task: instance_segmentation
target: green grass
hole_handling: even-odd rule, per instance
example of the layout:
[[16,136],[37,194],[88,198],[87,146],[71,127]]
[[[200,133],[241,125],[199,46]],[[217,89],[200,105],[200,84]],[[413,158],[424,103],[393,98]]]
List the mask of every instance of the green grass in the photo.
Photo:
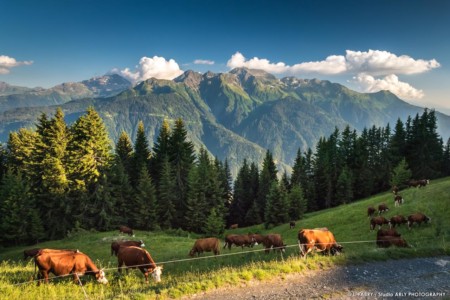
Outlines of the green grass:
[[[41,243],[36,247],[61,248],[75,248],[89,255],[99,267],[105,268],[109,284],[105,286],[98,284],[90,277],[83,277],[84,289],[74,284],[71,277],[53,280],[51,284],[38,286],[31,281],[34,271],[33,261],[22,261],[22,252],[26,247],[4,248],[0,250],[0,299],[81,299],[85,297],[84,291],[90,299],[156,299],[177,298],[182,296],[229,285],[234,286],[252,280],[264,281],[274,277],[282,277],[286,274],[326,268],[336,264],[360,263],[370,261],[450,254],[450,220],[447,215],[450,210],[450,177],[431,182],[426,188],[410,188],[400,192],[406,202],[400,207],[394,207],[393,194],[389,192],[384,193],[350,204],[318,212],[307,214],[304,219],[297,222],[296,229],[289,229],[288,223],[266,231],[262,225],[232,230],[233,233],[259,232],[264,234],[269,232],[280,233],[288,247],[285,254],[272,253],[267,254],[262,251],[262,246],[257,246],[252,249],[244,248],[222,249],[221,253],[227,255],[216,257],[209,253],[204,254],[200,259],[190,260],[187,254],[198,236],[181,232],[166,233],[137,231],[135,239],[143,239],[147,248],[157,263],[164,263],[164,269],[161,283],[145,285],[143,276],[138,270],[130,270],[128,275],[119,276],[117,272],[117,258],[109,254],[111,241],[120,237],[117,231],[111,232],[98,232],[80,231],[63,240]],[[390,217],[396,214],[408,215],[419,210],[432,218],[431,223],[409,230],[403,225],[397,229],[412,247],[405,249],[394,248],[380,249],[375,246],[376,231],[370,231],[366,210],[369,205],[377,205],[384,202],[391,208],[385,216]],[[319,255],[309,256],[307,260],[298,258],[297,236],[298,228],[328,227],[334,234],[338,242],[344,246],[344,255],[333,257]]]

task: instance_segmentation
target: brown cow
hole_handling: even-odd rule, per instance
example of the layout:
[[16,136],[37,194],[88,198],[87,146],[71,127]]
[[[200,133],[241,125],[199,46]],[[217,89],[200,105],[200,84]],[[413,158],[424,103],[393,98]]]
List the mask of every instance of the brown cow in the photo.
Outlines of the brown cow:
[[381,214],[388,211],[389,209],[385,203],[381,203],[378,207],[378,214]]
[[382,216],[374,216],[370,221],[370,230],[374,230],[376,225],[378,225],[380,229],[383,224],[389,224],[389,221],[385,218]]
[[295,228],[296,224],[296,222],[294,221],[290,221],[290,225],[289,223],[290,229],[291,229]]
[[134,237],[134,234],[132,229],[126,226],[122,226],[124,225],[120,226],[119,227],[119,233],[124,233]]
[[367,213],[368,217],[372,217],[375,213],[376,209],[372,206],[369,206],[367,210]]
[[393,228],[390,229],[379,229],[377,232],[377,237],[386,236],[392,236],[399,237],[402,235]]
[[255,243],[255,242],[252,237],[252,234],[245,234],[241,235],[233,234],[227,234],[225,238],[225,242],[223,248],[227,247],[227,245],[229,250],[230,250],[232,245],[241,246],[242,248],[247,247],[252,247]]
[[139,247],[131,246],[128,247],[120,247],[117,257],[118,257],[118,272],[121,273],[122,266],[125,265],[127,272],[130,268],[132,269],[137,268],[144,274],[145,278],[145,282],[148,283],[148,276],[150,272],[155,282],[160,282],[163,266],[157,266],[148,251]]
[[399,190],[399,189],[395,184],[392,189],[392,191],[394,195],[398,195],[397,194]]
[[99,283],[105,284],[108,282],[102,269],[99,270],[89,257],[85,254],[78,251],[77,252],[71,251],[61,250],[41,249],[35,257],[35,264],[39,270],[38,279],[44,279],[47,284],[48,282],[48,276],[50,272],[57,276],[63,276],[73,274],[74,282],[78,282],[80,275],[94,275]]
[[415,187],[419,186],[419,181],[414,179],[412,179],[408,182],[408,186],[411,187]]
[[41,249],[42,248],[33,248],[31,249],[27,249],[23,251],[24,256],[24,260],[28,258],[29,257],[33,257],[37,255]]
[[398,194],[394,197],[394,201],[395,207],[399,206],[404,203],[404,200],[402,196]]
[[396,215],[392,217],[391,217],[389,221],[389,228],[396,227],[396,225],[399,225],[407,223],[407,221],[405,217],[401,215]]
[[189,254],[192,258],[197,252],[197,256],[204,252],[213,252],[215,256],[216,255],[220,254],[220,243],[219,239],[213,237],[209,238],[197,239],[194,244],[194,245],[189,253]]
[[269,253],[272,248],[275,251],[277,249],[281,252],[285,252],[286,245],[283,242],[282,238],[280,234],[267,234],[264,238],[262,242],[265,248],[265,253]]
[[250,236],[252,241],[253,241],[254,245],[253,243],[252,246],[255,245],[262,244],[265,237],[265,235],[259,234],[251,234]]
[[418,185],[419,189],[420,187],[424,187],[429,184],[429,180],[427,179],[420,179],[422,180],[418,180]]
[[298,233],[298,243],[301,255],[306,259],[306,255],[314,250],[321,252],[325,252],[329,255],[339,255],[343,248],[342,246],[337,243],[333,234],[330,230],[326,230],[301,229]]
[[422,213],[416,213],[409,216],[408,215],[408,220],[407,225],[408,223],[408,227],[410,230],[412,226],[415,222],[416,223],[420,226],[422,222],[427,223],[431,221],[431,218],[428,217]]
[[387,235],[385,236],[377,236],[377,240],[376,243],[378,247],[387,248],[393,245],[399,247],[409,247],[406,241],[402,238],[398,236],[395,236]]
[[231,226],[230,224],[230,229],[237,229],[238,228],[238,224],[232,224]]
[[113,255],[117,256],[120,247],[136,246],[142,248],[146,246],[145,245],[143,241],[141,240],[137,241],[115,241],[111,243],[111,255]]

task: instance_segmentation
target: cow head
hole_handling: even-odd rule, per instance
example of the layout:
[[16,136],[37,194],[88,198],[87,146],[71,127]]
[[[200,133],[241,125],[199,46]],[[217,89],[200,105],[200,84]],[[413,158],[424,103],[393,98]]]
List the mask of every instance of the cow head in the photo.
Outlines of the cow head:
[[144,242],[143,241],[143,240],[138,241],[141,243],[140,246],[142,248],[146,247],[145,246]]
[[339,244],[336,243],[331,249],[331,254],[334,255],[340,255],[343,250],[343,246]]
[[96,278],[98,283],[107,284],[108,282],[108,281],[105,276],[105,274],[103,270],[104,269],[100,269],[96,274]]
[[160,282],[161,280],[161,276],[163,268],[163,266],[156,266],[151,273],[153,278],[155,282]]

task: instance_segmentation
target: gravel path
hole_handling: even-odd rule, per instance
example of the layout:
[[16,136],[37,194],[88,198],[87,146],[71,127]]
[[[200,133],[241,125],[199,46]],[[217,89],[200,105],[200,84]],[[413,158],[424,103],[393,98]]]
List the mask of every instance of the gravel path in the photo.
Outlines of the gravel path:
[[194,295],[182,299],[221,300],[246,299],[259,300],[292,299],[420,299],[450,299],[450,255],[441,257],[406,259],[346,266],[338,266],[328,270],[311,271],[301,274],[287,274],[284,279],[276,279],[266,282],[253,281],[238,287],[228,287]]

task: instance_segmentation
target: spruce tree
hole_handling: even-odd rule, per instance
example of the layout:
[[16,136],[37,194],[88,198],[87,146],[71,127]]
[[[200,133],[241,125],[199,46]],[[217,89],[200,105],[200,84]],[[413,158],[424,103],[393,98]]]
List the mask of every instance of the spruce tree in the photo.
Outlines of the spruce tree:
[[169,150],[170,128],[169,123],[167,119],[164,119],[162,123],[160,131],[155,143],[153,147],[153,156],[150,162],[151,167],[150,171],[153,178],[157,187],[159,185],[160,175],[161,177],[160,171],[162,170],[162,166],[165,160],[169,155]]
[[133,152],[133,148],[130,137],[128,135],[125,131],[122,131],[119,137],[115,146],[115,154],[118,159],[119,159],[121,164],[124,168],[127,173],[128,177],[130,175],[132,164]]
[[261,218],[264,219],[266,214],[265,212],[266,206],[266,196],[268,195],[273,182],[277,182],[277,170],[273,158],[272,153],[267,149],[263,163],[259,179],[259,187],[257,200],[257,204],[261,214]]
[[337,205],[350,203],[353,201],[352,178],[351,172],[347,166],[346,166],[342,169],[341,173],[338,178],[337,182],[336,191]]
[[134,145],[134,151],[132,160],[132,164],[130,176],[132,186],[135,187],[137,186],[139,178],[138,178],[140,174],[143,167],[145,167],[148,171],[151,154],[149,149],[149,145],[147,137],[146,137],[144,125],[142,121],[139,121],[137,130],[136,139]]
[[304,197],[302,189],[300,185],[298,184],[297,184],[292,186],[291,190],[288,195],[289,209],[289,216],[290,220],[299,220],[303,218],[303,216],[307,209],[307,203],[305,198]]
[[408,182],[411,178],[412,174],[411,170],[409,168],[405,158],[403,158],[393,170],[392,173],[390,184],[392,186],[396,186],[400,189],[404,189],[404,188],[408,187]]
[[188,179],[188,183],[187,198],[185,206],[184,222],[182,228],[192,232],[203,232],[205,221],[208,215],[206,212],[208,208],[207,201],[205,197],[205,193],[202,192],[202,188],[203,182],[199,175],[198,168],[195,166],[190,169]]
[[221,237],[221,236],[224,232],[225,228],[225,224],[222,215],[214,208],[212,208],[206,220],[203,230],[206,236],[215,237]]
[[288,201],[287,192],[284,185],[280,184],[276,181],[272,181],[271,187],[267,196],[265,214],[265,227],[267,228],[271,225],[276,226],[289,221],[289,205]]
[[132,187],[131,187],[129,178],[121,161],[117,156],[114,160],[113,165],[109,168],[107,173],[108,179],[108,183],[110,187],[110,193],[112,198],[115,202],[115,213],[111,222],[116,229],[119,225],[129,224],[129,217],[132,211],[135,197],[135,193]]
[[136,190],[136,196],[137,204],[136,208],[134,212],[135,220],[136,227],[146,230],[154,230],[159,227],[158,223],[158,219],[157,212],[158,210],[156,198],[156,192],[150,176],[145,166],[143,166],[140,173]]
[[169,162],[168,157],[165,157],[162,164],[160,174],[160,179],[158,189],[158,214],[160,227],[163,229],[167,229],[171,228],[174,224],[174,216],[176,215],[175,208],[173,203],[176,201],[175,190],[175,184],[174,179],[172,175],[171,167]]

